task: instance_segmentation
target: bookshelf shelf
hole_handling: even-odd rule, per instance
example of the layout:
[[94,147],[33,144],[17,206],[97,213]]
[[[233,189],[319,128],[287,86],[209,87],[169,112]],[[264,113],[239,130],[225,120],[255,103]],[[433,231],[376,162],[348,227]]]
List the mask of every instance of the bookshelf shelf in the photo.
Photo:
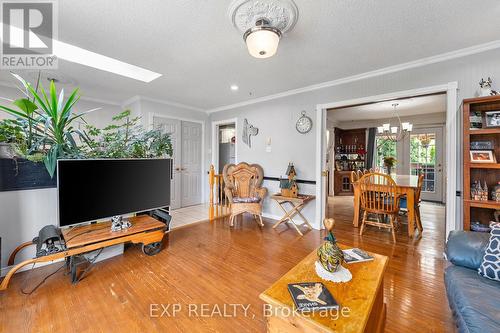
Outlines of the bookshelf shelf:
[[470,207],[480,208],[495,209],[500,209],[500,202],[492,201],[493,200],[484,201],[470,200],[466,200],[464,201],[470,205]]
[[471,163],[470,166],[470,168],[479,169],[500,169],[500,163]]
[[[500,182],[500,163],[472,163],[470,159],[470,145],[472,141],[491,141],[493,144],[493,153],[498,161],[500,161],[500,127],[486,127],[486,121],[485,112],[492,111],[500,111],[500,96],[485,97],[466,99],[463,102],[463,178],[464,219],[463,224],[463,230],[470,230],[471,220],[480,222],[486,224],[493,219],[493,211],[500,208],[500,203],[493,200],[483,201],[471,200],[471,186],[473,182],[478,181],[482,184],[486,183],[489,192]],[[471,129],[470,118],[471,114],[476,116],[480,115],[482,120],[482,129]],[[492,194],[488,193],[490,200]]]
[[470,135],[481,135],[496,134],[500,131],[499,130],[498,128],[493,128],[489,129],[482,129],[470,130],[468,131]]

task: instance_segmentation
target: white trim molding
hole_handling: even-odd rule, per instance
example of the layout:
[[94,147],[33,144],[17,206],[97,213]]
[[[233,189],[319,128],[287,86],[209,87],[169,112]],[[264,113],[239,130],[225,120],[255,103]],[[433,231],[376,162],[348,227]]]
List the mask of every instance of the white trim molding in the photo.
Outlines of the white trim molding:
[[316,220],[321,221],[325,218],[325,200],[323,200],[325,193],[325,184],[323,181],[322,172],[326,166],[325,146],[326,134],[326,110],[333,108],[347,107],[349,106],[415,96],[442,92],[447,94],[446,127],[446,227],[446,233],[461,228],[462,224],[462,214],[458,203],[461,199],[456,196],[457,188],[457,178],[458,174],[457,169],[459,165],[457,147],[460,146],[457,138],[458,130],[458,124],[457,120],[458,112],[458,82],[451,82],[446,84],[410,90],[396,92],[342,101],[317,105],[316,148],[316,194],[317,198],[316,203]]
[[500,40],[496,40],[491,42],[477,45],[449,52],[404,63],[375,70],[321,83],[316,84],[271,95],[261,97],[233,104],[210,109],[206,111],[209,114],[263,102],[302,93],[335,86],[393,73],[437,63],[489,51],[500,48]]

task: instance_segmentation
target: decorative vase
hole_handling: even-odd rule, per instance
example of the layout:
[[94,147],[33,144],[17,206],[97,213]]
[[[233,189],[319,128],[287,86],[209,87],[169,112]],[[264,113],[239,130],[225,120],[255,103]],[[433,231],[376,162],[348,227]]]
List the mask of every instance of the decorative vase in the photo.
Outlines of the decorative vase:
[[318,259],[319,262],[324,269],[332,273],[337,271],[341,266],[344,261],[344,255],[342,250],[338,246],[336,242],[335,236],[333,234],[332,230],[335,223],[334,219],[324,219],[324,225],[328,231],[328,235],[325,239],[325,241],[317,251]]

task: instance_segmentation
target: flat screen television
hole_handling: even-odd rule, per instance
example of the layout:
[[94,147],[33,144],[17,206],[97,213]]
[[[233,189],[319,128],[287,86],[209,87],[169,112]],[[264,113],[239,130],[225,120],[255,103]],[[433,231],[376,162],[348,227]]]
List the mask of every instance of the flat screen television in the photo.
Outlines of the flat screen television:
[[162,208],[170,205],[171,165],[171,159],[92,159],[88,160],[59,160],[57,167],[58,211],[58,221],[60,227],[110,218],[116,216]]

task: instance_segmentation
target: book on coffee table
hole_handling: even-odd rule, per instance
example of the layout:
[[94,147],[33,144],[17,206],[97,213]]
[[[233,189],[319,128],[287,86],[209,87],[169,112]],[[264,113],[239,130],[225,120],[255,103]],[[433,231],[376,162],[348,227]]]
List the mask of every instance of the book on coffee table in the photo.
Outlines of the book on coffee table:
[[374,259],[374,258],[364,251],[358,248],[353,248],[351,249],[343,250],[344,255],[344,259],[347,264],[363,262],[370,261]]
[[288,284],[288,289],[294,302],[295,306],[298,311],[312,311],[338,308],[339,305],[325,286],[320,282],[309,282],[305,283],[298,283]]

